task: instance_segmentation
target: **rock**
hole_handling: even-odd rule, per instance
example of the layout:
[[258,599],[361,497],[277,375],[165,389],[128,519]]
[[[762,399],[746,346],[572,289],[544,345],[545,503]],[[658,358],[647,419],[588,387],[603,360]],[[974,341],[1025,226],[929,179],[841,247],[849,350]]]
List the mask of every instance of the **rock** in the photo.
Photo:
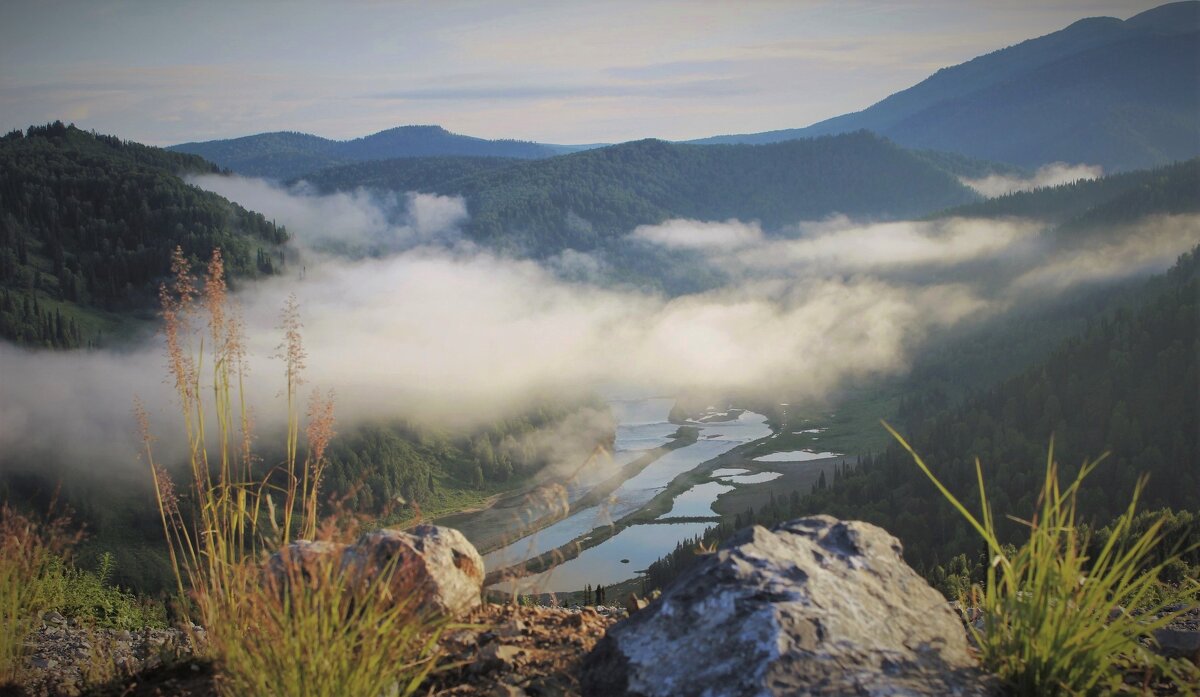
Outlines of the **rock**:
[[460,616],[480,605],[484,568],[483,560],[470,542],[458,530],[432,525],[419,525],[410,532],[395,530],[382,530],[364,534],[346,554],[346,560],[364,580],[374,579],[382,570],[391,569],[390,587],[398,598],[406,598],[415,592],[417,607],[430,608],[451,616]]
[[456,618],[480,605],[484,567],[483,560],[470,542],[455,529],[422,524],[410,532],[385,529],[364,534],[352,545],[318,541],[296,541],[272,555],[265,566],[267,576],[284,585],[289,573],[299,571],[305,580],[312,580],[328,570],[327,564],[337,564],[336,570],[344,573],[343,581],[348,587],[377,581],[381,573],[389,573],[386,582],[393,597],[419,608],[433,610]]
[[47,623],[59,625],[65,624],[67,620],[63,615],[55,611],[51,611],[44,614],[43,618]]
[[1200,631],[1192,631],[1168,628],[1154,630],[1153,635],[1157,645],[1157,651],[1168,658],[1185,658],[1200,666]]
[[[281,586],[286,586],[291,575],[298,573],[306,581],[318,580],[340,570],[341,564],[348,545],[327,541],[300,540],[291,543],[272,554],[266,565],[266,573],[271,580]],[[328,564],[336,564],[331,569]]]
[[496,643],[491,643],[484,647],[479,653],[475,667],[481,672],[486,672],[494,670],[511,670],[517,666],[521,658],[527,652],[521,647]]
[[817,516],[784,523],[769,530],[757,525],[738,534],[671,584],[659,599],[612,627],[585,660],[581,680],[584,695],[626,695],[633,696],[703,695],[742,696],[811,694],[984,695],[993,690],[970,653],[962,624],[943,597],[902,561],[899,541],[876,526]]
[[132,635],[130,631],[126,630],[119,630],[115,636],[116,639],[120,641],[129,641],[132,639]]
[[500,627],[496,630],[497,635],[501,637],[508,638],[519,636],[525,632],[526,628],[526,624],[519,619],[514,618]]
[[1107,618],[1109,622],[1115,621],[1127,613],[1124,607],[1120,605],[1117,605],[1110,609]]

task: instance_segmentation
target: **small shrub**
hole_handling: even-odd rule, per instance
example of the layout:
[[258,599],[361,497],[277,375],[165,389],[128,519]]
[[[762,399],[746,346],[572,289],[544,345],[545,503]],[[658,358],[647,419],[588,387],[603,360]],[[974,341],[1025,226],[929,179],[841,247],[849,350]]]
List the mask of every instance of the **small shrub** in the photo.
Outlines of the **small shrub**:
[[[1015,695],[1084,695],[1126,692],[1125,678],[1130,675],[1163,675],[1184,686],[1197,678],[1195,667],[1181,661],[1170,661],[1152,652],[1138,640],[1171,623],[1179,613],[1166,613],[1158,577],[1184,550],[1164,551],[1160,522],[1151,523],[1139,534],[1127,535],[1136,518],[1136,504],[1146,480],[1138,482],[1127,510],[1112,524],[1113,532],[1094,557],[1087,557],[1088,539],[1077,519],[1077,496],[1083,482],[1099,461],[1085,463],[1071,484],[1062,488],[1051,448],[1034,518],[1026,522],[1030,536],[1020,547],[1006,549],[999,541],[979,462],[975,461],[982,516],[977,519],[937,478],[923,460],[894,429],[884,424],[922,471],[986,542],[991,558],[983,587],[972,589],[984,618],[984,630],[971,629],[985,667],[997,674]],[[1117,604],[1140,612],[1111,613]]]
[[106,553],[101,556],[96,570],[92,571],[70,566],[64,558],[52,559],[46,578],[47,593],[50,597],[49,608],[91,626],[104,628],[133,630],[147,627],[160,628],[167,626],[165,607],[151,600],[140,598],[108,582],[116,565],[111,554]]
[[1174,584],[1182,584],[1189,576],[1189,571],[1188,564],[1181,559],[1175,559],[1163,565],[1159,573],[1159,580],[1165,583]]

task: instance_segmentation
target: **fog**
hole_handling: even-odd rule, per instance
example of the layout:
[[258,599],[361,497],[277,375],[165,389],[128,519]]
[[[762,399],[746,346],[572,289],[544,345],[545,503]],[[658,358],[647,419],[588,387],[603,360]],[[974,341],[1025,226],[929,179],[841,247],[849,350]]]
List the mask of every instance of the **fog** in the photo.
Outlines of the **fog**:
[[[548,398],[574,399],[586,394],[671,395],[685,390],[745,394],[759,389],[800,398],[824,398],[850,381],[903,372],[916,351],[939,329],[1007,310],[1016,302],[1086,283],[1161,270],[1195,242],[1196,218],[1161,218],[1107,246],[1078,249],[1041,243],[1047,231],[1035,221],[950,220],[862,225],[841,217],[799,225],[785,238],[769,237],[755,223],[676,220],[630,232],[630,242],[688,249],[704,262],[729,271],[731,283],[716,290],[677,297],[578,279],[602,275],[605,259],[567,252],[546,264],[498,256],[462,239],[465,207],[460,199],[423,195],[382,198],[362,192],[322,196],[245,179],[206,178],[199,183],[286,225],[295,236],[305,274],[291,264],[281,276],[242,285],[234,300],[244,315],[251,366],[249,390],[259,432],[270,438],[283,421],[283,364],[272,357],[280,340],[279,311],[290,293],[299,299],[307,357],[306,388],[334,389],[339,431],[367,421],[396,418],[449,427],[469,427],[512,414]],[[65,353],[31,352],[0,344],[0,449],[7,453],[62,458],[85,467],[133,467],[138,444],[131,408],[135,394],[146,402],[160,449],[170,456],[177,417],[168,385],[164,349],[158,339],[123,349]],[[1002,260],[1000,291],[937,272]],[[593,437],[607,417],[590,413],[569,429]],[[539,437],[539,448],[564,439],[560,432]],[[564,458],[578,463],[579,447],[567,442]]]
[[992,174],[978,179],[960,178],[961,182],[986,197],[992,198],[1012,193],[1066,184],[1081,180],[1095,179],[1103,176],[1103,168],[1097,165],[1075,164],[1056,162],[1039,167],[1032,175],[1026,177],[998,174]]

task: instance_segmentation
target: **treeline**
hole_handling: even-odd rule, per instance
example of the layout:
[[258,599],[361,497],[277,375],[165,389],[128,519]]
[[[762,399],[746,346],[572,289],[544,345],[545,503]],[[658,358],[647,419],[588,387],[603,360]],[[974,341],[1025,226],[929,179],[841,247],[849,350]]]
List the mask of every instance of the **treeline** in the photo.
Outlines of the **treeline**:
[[[1123,510],[1140,475],[1151,474],[1142,505],[1153,507],[1196,508],[1195,492],[1200,491],[1200,452],[1195,424],[1200,423],[1197,322],[1200,317],[1200,280],[1197,252],[1186,253],[1160,284],[1159,292],[1136,309],[1120,307],[1059,348],[1048,359],[955,408],[906,428],[911,443],[944,483],[971,505],[978,505],[973,460],[980,459],[998,521],[1007,513],[1025,519],[1032,512],[1051,438],[1067,474],[1086,459],[1111,453],[1090,479],[1080,499],[1086,517],[1104,522]],[[804,510],[877,522],[904,541],[909,561],[930,568],[977,546],[975,535],[922,476],[902,449],[893,446],[868,467],[805,500]],[[1018,534],[1019,525],[1008,520],[1001,529],[1010,536]]]
[[78,347],[96,338],[82,327],[89,310],[122,311],[152,307],[159,280],[169,271],[169,253],[178,245],[193,259],[207,258],[213,248],[221,248],[231,277],[276,273],[276,247],[286,240],[286,231],[261,216],[183,182],[181,174],[215,172],[214,166],[194,156],[178,154],[83,131],[59,122],[10,133],[0,140],[0,287],[5,295],[0,310],[0,337],[28,345],[56,348]]
[[865,131],[858,133],[761,145],[700,146],[645,140],[499,167],[474,162],[462,165],[464,177],[446,177],[450,164],[437,160],[415,167],[413,163],[377,162],[324,171],[312,179],[325,185],[347,189],[367,185],[392,190],[415,190],[466,197],[471,216],[467,230],[476,240],[533,256],[549,256],[566,249],[590,250],[643,224],[658,224],[669,218],[760,220],[769,229],[839,213],[884,218],[912,217],[979,199],[957,180],[955,161],[918,155]]
[[[450,485],[468,488],[481,488],[503,484],[531,476],[553,462],[554,448],[538,439],[528,438],[536,432],[552,427],[581,409],[596,408],[600,405],[585,401],[577,403],[546,403],[520,414],[467,433],[444,432],[404,422],[363,426],[336,438],[330,446],[325,481],[330,497],[360,512],[380,514],[398,501],[420,504],[426,502],[441,487]],[[600,437],[609,448],[615,432]]]
[[1200,211],[1200,158],[1194,158],[1187,161],[1153,169],[1128,172],[1023,192],[1016,192],[944,211],[938,217],[954,216],[995,218],[1006,217],[1030,218],[1057,224],[1080,226],[1130,221],[1151,213],[1183,213]]
[[[0,335],[23,345],[60,349],[76,348],[85,345],[85,336],[75,319],[69,315],[65,318],[60,308],[42,308],[35,293],[12,293],[7,287],[0,291]],[[86,342],[91,344],[90,337]]]
[[291,180],[289,186],[304,181],[323,193],[352,190],[359,188],[388,192],[422,191],[427,192],[451,192],[465,189],[470,178],[481,173],[508,168],[521,163],[521,159],[500,157],[406,157],[352,164],[322,169]]

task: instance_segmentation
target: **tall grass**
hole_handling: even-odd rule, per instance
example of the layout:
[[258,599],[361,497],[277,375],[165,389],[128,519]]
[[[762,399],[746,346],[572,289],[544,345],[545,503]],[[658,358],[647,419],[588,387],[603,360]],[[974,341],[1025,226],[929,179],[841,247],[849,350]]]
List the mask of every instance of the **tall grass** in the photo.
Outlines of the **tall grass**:
[[[939,481],[927,464],[894,429],[883,425],[911,455],[919,468],[985,541],[990,557],[983,588],[972,588],[972,599],[982,612],[983,629],[970,628],[985,667],[999,676],[1013,695],[1084,695],[1142,691],[1141,686],[1126,684],[1129,676],[1164,676],[1184,686],[1197,678],[1195,667],[1181,661],[1169,661],[1153,652],[1138,640],[1171,623],[1180,613],[1166,611],[1155,590],[1160,571],[1179,557],[1180,549],[1156,564],[1152,561],[1163,540],[1160,521],[1150,525],[1142,534],[1129,534],[1136,516],[1136,506],[1146,481],[1144,477],[1137,483],[1126,511],[1113,523],[1113,533],[1093,558],[1087,557],[1088,539],[1078,520],[1078,494],[1083,482],[1100,461],[1084,462],[1074,480],[1062,487],[1051,444],[1035,515],[1025,522],[1030,536],[1018,547],[1002,545],[987,497],[980,462],[975,461],[981,512],[977,518]],[[1132,611],[1113,611],[1119,604]]]
[[65,518],[55,518],[42,522],[22,514],[5,503],[0,505],[0,686],[17,682],[27,653],[26,640],[41,621],[41,614],[49,609],[55,597],[47,578],[55,573],[61,556],[76,538],[68,533]]
[[[271,468],[258,467],[252,452],[252,417],[247,403],[245,350],[240,317],[228,300],[221,253],[214,251],[201,292],[180,249],[173,254],[173,283],[159,289],[170,372],[177,395],[188,457],[189,496],[180,497],[166,469],[155,462],[147,415],[139,404],[136,410],[143,430],[144,455],[150,469],[183,609],[206,628],[207,648],[218,666],[220,691],[228,695],[337,695],[410,694],[432,666],[433,641],[442,620],[422,614],[405,597],[394,597],[387,584],[359,584],[346,576],[334,554],[315,561],[291,558],[285,547],[295,539],[334,538],[349,532],[319,520],[319,497],[326,447],[334,434],[332,398],[313,393],[305,429],[306,455],[300,459],[299,393],[305,359],[298,306],[293,296],[284,309],[281,326],[285,338],[278,351],[283,363],[287,432],[284,462]],[[263,562],[272,551],[283,549],[283,578],[263,572]],[[195,327],[197,317],[204,319],[206,328]]]

